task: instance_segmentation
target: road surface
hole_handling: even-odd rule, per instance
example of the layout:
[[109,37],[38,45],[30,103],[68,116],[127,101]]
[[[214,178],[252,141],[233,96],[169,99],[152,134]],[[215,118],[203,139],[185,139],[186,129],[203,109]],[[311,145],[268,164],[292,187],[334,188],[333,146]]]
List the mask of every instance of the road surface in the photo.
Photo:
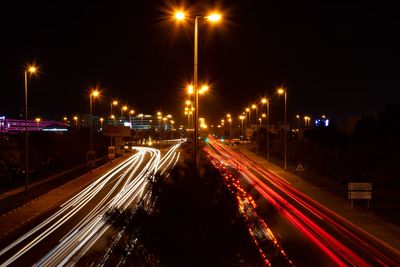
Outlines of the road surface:
[[395,249],[309,197],[298,190],[281,177],[259,166],[248,158],[210,137],[209,145],[206,149],[210,156],[225,166],[230,175],[237,175],[242,183],[248,185],[247,189],[255,198],[259,197],[259,207],[267,224],[279,239],[288,256],[295,266],[400,266],[400,256],[399,251]]
[[133,147],[136,153],[97,178],[88,186],[62,204],[39,217],[15,233],[10,242],[6,244],[0,244],[0,266],[26,266],[30,265],[41,266],[51,266],[71,264],[75,263],[90,250],[93,244],[102,238],[103,234],[107,232],[110,226],[104,221],[104,214],[111,208],[125,209],[135,203],[143,197],[147,190],[149,181],[153,179],[156,172],[161,173],[174,165],[179,158],[179,147],[181,142],[179,141],[169,149],[162,158],[160,150],[144,147]]

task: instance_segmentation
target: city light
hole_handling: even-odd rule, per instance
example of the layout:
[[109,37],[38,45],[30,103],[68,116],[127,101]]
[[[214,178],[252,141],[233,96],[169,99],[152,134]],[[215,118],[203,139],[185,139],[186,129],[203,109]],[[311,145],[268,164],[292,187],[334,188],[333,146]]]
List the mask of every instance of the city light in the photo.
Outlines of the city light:
[[266,104],[268,100],[266,98],[262,98],[261,101],[262,104]]
[[277,91],[278,94],[283,94],[285,91],[285,89],[281,88],[280,87]]
[[213,13],[206,17],[207,19],[213,22],[217,22],[221,20],[222,16],[221,15],[217,13]]
[[202,86],[203,87],[199,90],[199,94],[202,94],[206,92],[209,88],[209,86],[206,85]]
[[32,74],[36,73],[37,71],[37,67],[33,65],[29,65],[31,66],[28,66],[27,71],[28,72]]
[[97,97],[101,94],[100,93],[97,89],[94,89],[93,91],[92,89],[91,96],[96,97]]
[[175,18],[178,20],[184,20],[186,16],[185,17],[185,13],[181,11],[175,13]]
[[188,85],[187,89],[188,93],[189,94],[193,94],[194,93],[194,89],[192,85]]

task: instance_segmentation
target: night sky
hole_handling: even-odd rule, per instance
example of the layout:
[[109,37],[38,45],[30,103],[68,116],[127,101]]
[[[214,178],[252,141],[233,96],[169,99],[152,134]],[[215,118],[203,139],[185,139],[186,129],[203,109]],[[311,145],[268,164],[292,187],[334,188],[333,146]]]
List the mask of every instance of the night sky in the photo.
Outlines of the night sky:
[[[271,96],[272,119],[281,119],[283,115],[283,99],[275,95],[275,90],[279,85],[288,89],[288,112],[293,121],[295,114],[327,115],[336,121],[342,121],[349,115],[374,113],[383,109],[385,105],[400,102],[398,90],[400,81],[400,20],[393,7],[382,2],[377,6],[360,1],[274,1],[233,0],[229,1],[208,1],[174,2],[188,7],[196,14],[207,14],[207,10],[220,9],[224,16],[221,25],[213,25],[201,20],[199,36],[199,82],[211,83],[211,91],[201,98],[201,115],[219,121],[228,111],[237,114],[247,105],[264,96]],[[22,113],[24,102],[24,65],[32,61],[40,65],[41,75],[30,80],[29,104],[32,116],[54,119],[77,113],[88,113],[89,106],[88,95],[89,88],[96,86],[102,89],[103,98],[96,103],[95,110],[99,115],[109,114],[109,104],[112,97],[133,106],[138,112],[153,113],[159,110],[176,114],[182,114],[186,83],[190,83],[193,75],[193,24],[180,25],[168,18],[174,4],[170,1],[131,0],[127,1],[11,1],[1,8],[0,115],[15,117]]]

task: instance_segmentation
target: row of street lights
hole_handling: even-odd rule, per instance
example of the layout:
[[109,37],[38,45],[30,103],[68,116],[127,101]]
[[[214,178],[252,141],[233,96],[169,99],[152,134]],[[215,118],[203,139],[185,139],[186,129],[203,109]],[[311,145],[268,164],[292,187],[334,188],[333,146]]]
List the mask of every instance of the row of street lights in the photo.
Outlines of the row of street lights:
[[[259,152],[259,127],[262,123],[262,119],[265,118],[267,125],[267,159],[269,162],[270,156],[270,140],[269,136],[270,124],[270,100],[266,98],[262,98],[259,103],[266,106],[266,113],[262,113],[260,118],[258,115],[259,111],[259,104],[255,103],[250,106],[245,108],[244,112],[237,117],[241,120],[242,136],[244,140],[245,137],[244,128],[244,121],[248,118],[248,122],[250,125],[252,121],[251,118],[251,111],[254,110],[255,112],[256,133],[257,155]],[[276,92],[280,95],[284,95],[284,170],[287,170],[287,90],[283,88],[278,88]]]
[[207,16],[200,16],[198,15],[190,17],[184,11],[176,12],[175,17],[178,21],[182,21],[186,19],[190,19],[194,20],[194,67],[193,80],[193,84],[189,90],[194,94],[194,131],[193,156],[194,166],[195,172],[197,169],[197,161],[198,139],[198,128],[199,118],[198,114],[199,108],[199,93],[202,93],[203,88],[207,90],[208,87],[203,87],[200,91],[198,88],[198,23],[199,19],[206,19],[211,22],[217,22],[221,20],[221,15],[216,13],[211,14]]

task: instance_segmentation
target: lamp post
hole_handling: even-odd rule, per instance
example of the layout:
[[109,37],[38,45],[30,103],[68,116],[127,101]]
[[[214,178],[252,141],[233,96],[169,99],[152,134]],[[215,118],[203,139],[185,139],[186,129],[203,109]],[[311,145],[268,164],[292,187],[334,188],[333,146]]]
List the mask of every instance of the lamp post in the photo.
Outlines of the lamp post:
[[115,100],[111,102],[110,105],[110,116],[114,115],[113,114],[113,106],[117,106],[118,105],[118,101]]
[[284,113],[284,150],[284,169],[286,172],[287,168],[287,90],[282,88],[281,88],[279,89],[278,90],[278,94],[284,94],[284,100],[285,104]]
[[25,195],[29,194],[28,193],[29,172],[29,152],[28,131],[28,74],[34,75],[37,71],[37,67],[33,65],[31,65],[26,68],[24,72],[25,82],[25,163],[26,165],[25,170],[26,174],[25,185]]
[[298,130],[300,130],[300,115],[296,115],[297,122],[298,126],[297,124],[298,127]]
[[123,119],[123,113],[125,110],[126,112],[128,108],[125,104],[121,109],[121,116]]
[[39,118],[35,118],[35,122],[36,120],[38,131],[39,129],[41,119]]
[[[96,89],[94,89],[90,94],[90,155],[92,155],[93,157],[91,160],[94,160],[94,155],[93,150],[93,98],[95,98],[99,96],[99,91]],[[91,163],[91,171],[93,167]]]
[[227,114],[229,115],[228,119],[229,125],[229,135],[231,141],[232,139],[232,119],[230,115],[231,114]]
[[265,98],[262,98],[261,103],[267,105],[267,113],[262,115],[264,116],[262,117],[266,116],[267,130],[267,161],[269,161],[269,145],[270,147],[269,140],[269,133],[270,129],[269,125],[270,119],[270,113],[269,108],[270,104],[269,99]]
[[244,142],[244,131],[243,122],[245,118],[245,116],[241,115],[240,114],[239,119],[241,119],[241,123],[242,133],[242,138]]
[[[198,138],[198,110],[199,112],[198,105],[199,107],[198,96],[199,92],[198,87],[198,18],[205,18],[212,22],[218,22],[221,18],[221,14],[212,14],[206,17],[200,16],[195,16],[194,21],[194,64],[193,89],[195,106],[194,115],[194,135],[193,152],[193,156],[195,172],[197,169],[197,160]],[[175,16],[177,20],[184,20],[187,15],[183,12],[176,12]]]
[[104,118],[100,118],[101,130],[103,128],[103,124]]
[[256,144],[257,142],[256,150],[256,154],[260,153],[259,152],[259,140],[258,125],[258,121],[257,123],[258,117],[258,106],[255,104],[254,104],[251,106],[254,111],[255,109],[255,117],[256,133]]

